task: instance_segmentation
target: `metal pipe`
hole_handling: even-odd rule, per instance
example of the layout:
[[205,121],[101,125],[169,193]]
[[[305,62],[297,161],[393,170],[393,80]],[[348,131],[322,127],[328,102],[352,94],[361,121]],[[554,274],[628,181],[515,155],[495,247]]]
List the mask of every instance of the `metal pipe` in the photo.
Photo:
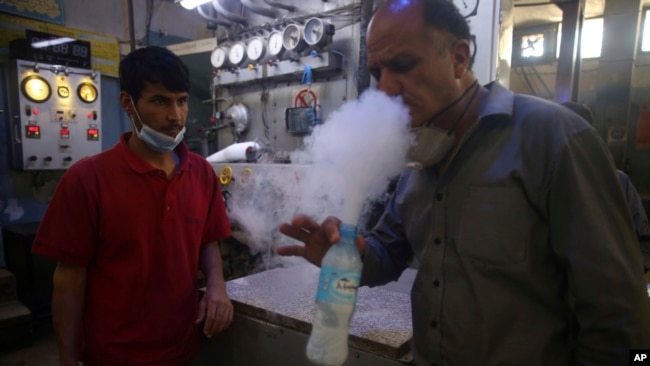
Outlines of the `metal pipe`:
[[212,0],[212,4],[215,10],[225,18],[231,21],[242,25],[245,26],[247,25],[247,21],[245,18],[231,12],[224,8],[219,1],[220,0]]
[[197,9],[198,13],[205,19],[218,25],[222,25],[223,26],[228,27],[232,26],[232,23],[213,17],[208,14],[206,14],[201,5],[197,7]]
[[284,10],[286,10],[290,12],[295,12],[296,8],[293,6],[284,4],[270,0],[264,0],[265,3],[271,6],[283,9]]
[[260,15],[275,19],[279,17],[279,14],[273,9],[268,8],[260,6],[256,4],[251,0],[240,0],[241,3],[248,9],[252,12]]
[[370,85],[370,75],[367,66],[367,58],[366,39],[367,29],[373,14],[373,1],[361,1],[360,24],[360,29],[359,60],[357,72],[357,91],[359,95]]
[[133,4],[133,0],[127,0],[128,16],[129,32],[130,46],[130,50],[131,52],[135,51],[135,36],[134,25]]

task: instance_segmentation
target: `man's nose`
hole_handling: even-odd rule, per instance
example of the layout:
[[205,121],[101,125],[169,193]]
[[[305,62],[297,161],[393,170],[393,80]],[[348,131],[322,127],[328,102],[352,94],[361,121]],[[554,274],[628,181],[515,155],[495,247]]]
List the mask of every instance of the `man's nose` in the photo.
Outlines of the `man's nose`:
[[390,96],[396,96],[402,94],[402,88],[401,84],[395,74],[389,71],[382,71],[380,79],[377,84],[378,89]]
[[183,107],[175,104],[172,104],[169,110],[168,117],[169,119],[174,120],[178,120],[181,118]]

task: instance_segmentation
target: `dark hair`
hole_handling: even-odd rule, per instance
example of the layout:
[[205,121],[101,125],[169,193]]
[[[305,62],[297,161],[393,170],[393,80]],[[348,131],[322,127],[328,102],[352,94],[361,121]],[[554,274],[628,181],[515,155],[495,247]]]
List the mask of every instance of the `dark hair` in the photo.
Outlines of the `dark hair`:
[[589,124],[593,125],[594,120],[592,110],[585,105],[574,102],[569,101],[567,102],[561,103],[561,105],[571,110],[586,120]]
[[139,98],[145,82],[156,84],[161,83],[168,90],[174,92],[188,92],[190,88],[189,69],[180,58],[169,50],[163,47],[153,46],[137,49],[129,54],[120,62],[119,71],[120,89],[131,95],[135,104]]

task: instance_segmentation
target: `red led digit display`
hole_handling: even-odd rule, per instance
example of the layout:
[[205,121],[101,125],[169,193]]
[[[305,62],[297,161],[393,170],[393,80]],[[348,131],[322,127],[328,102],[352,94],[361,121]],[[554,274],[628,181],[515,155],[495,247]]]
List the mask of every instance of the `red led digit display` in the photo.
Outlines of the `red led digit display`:
[[40,126],[34,125],[30,125],[26,126],[26,138],[32,138],[39,139],[40,137]]

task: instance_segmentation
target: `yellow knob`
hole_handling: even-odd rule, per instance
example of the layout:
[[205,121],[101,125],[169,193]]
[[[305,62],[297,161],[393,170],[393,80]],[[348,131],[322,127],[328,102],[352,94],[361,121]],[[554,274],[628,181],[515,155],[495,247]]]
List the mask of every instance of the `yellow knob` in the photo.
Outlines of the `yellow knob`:
[[233,172],[231,167],[229,166],[224,166],[221,170],[219,176],[219,180],[222,185],[226,185],[229,184],[232,179],[232,174]]

